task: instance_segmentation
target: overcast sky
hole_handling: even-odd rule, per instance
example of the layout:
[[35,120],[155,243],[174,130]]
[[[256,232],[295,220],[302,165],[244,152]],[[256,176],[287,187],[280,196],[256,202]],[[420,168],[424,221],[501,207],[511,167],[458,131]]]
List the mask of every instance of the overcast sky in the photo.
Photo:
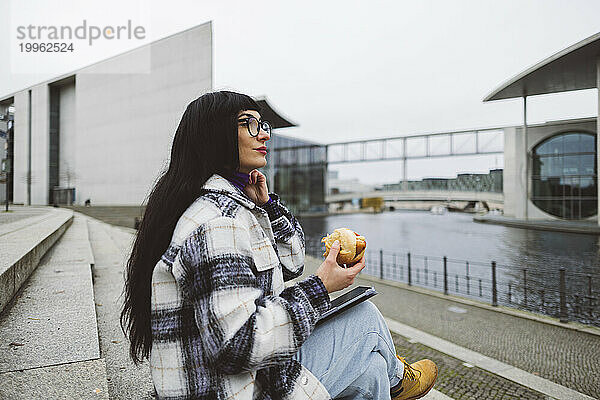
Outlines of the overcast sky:
[[[15,36],[14,25],[32,23],[43,25],[80,24],[83,18],[97,25],[119,24],[131,19],[144,25],[147,37],[145,41],[114,41],[106,45],[96,44],[89,51],[53,64],[51,73],[16,73],[9,62],[0,62],[0,96],[202,23],[213,20],[214,89],[236,90],[256,96],[266,95],[277,109],[301,125],[296,128],[278,130],[278,134],[304,138],[323,143],[424,133],[522,124],[522,103],[520,99],[483,103],[482,99],[497,86],[554,53],[600,31],[600,1],[567,1],[542,0],[488,1],[225,1],[171,0],[167,2],[154,0],[85,2],[78,0],[0,0],[0,54],[14,56],[16,51],[7,38]],[[597,89],[528,98],[528,122],[533,123],[560,119],[597,116]],[[408,161],[408,177],[415,180],[424,177],[451,177],[464,172],[486,172],[491,168],[503,168],[502,155]],[[402,177],[401,162],[371,162],[349,165],[340,171],[341,178],[357,176],[365,183],[397,182]]]

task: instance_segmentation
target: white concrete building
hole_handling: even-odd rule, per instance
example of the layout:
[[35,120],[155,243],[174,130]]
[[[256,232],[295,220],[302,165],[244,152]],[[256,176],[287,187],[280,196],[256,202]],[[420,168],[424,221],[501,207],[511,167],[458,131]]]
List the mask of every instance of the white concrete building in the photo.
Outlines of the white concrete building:
[[[212,26],[208,22],[47,81],[0,98],[0,105],[14,104],[14,125],[13,204],[44,205],[52,203],[53,187],[75,188],[75,204],[82,204],[88,197],[94,205],[140,205],[152,187],[153,181],[167,163],[175,130],[187,104],[212,88]],[[149,73],[116,73],[148,61],[148,50],[150,54]]]

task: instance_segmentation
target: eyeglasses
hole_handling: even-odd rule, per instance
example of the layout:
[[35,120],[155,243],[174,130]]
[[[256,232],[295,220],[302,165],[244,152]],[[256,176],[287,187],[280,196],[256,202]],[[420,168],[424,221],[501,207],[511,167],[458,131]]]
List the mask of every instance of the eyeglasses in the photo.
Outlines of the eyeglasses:
[[238,120],[239,123],[245,123],[246,126],[249,133],[252,137],[256,137],[259,133],[259,129],[261,129],[270,135],[271,135],[271,124],[267,121],[259,121],[254,117],[250,116],[243,119]]

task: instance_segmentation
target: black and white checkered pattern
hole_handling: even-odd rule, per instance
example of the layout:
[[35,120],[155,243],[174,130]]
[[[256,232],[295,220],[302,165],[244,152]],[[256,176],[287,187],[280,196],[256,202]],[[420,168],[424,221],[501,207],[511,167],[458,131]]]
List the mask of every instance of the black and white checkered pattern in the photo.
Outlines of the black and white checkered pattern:
[[329,296],[320,278],[313,275],[286,289],[283,282],[301,276],[304,267],[305,243],[301,226],[275,193],[270,193],[272,203],[258,207],[241,191],[220,175],[214,174],[204,185],[204,192],[181,216],[175,228],[170,246],[155,266],[152,281],[152,327],[153,343],[150,360],[153,381],[160,399],[330,399],[326,389],[309,370],[292,358],[313,330],[318,319],[330,306]]

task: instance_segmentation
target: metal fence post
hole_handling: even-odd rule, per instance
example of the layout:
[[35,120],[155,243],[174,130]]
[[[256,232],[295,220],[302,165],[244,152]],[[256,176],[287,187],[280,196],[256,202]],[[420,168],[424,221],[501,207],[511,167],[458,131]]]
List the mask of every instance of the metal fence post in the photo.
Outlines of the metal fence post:
[[594,306],[593,302],[594,298],[593,299],[592,282],[592,277],[591,275],[587,275],[588,281],[588,307],[589,305],[588,312],[590,318],[593,318],[593,310]]
[[384,278],[383,260],[383,249],[380,249],[380,279],[383,280]]
[[523,291],[524,295],[523,300],[523,306],[526,307],[527,307],[527,270],[525,269],[523,269]]
[[408,284],[409,286],[412,285],[411,272],[411,256],[410,251],[407,255],[408,259],[407,257],[408,262],[407,266],[408,270]]
[[541,302],[541,306],[543,310],[545,303],[545,292],[542,288],[540,291]]
[[444,280],[444,294],[447,295],[448,293],[448,289],[447,270],[447,258],[445,255],[443,258]]
[[496,262],[492,260],[492,306],[498,306],[497,299],[497,292],[496,271]]
[[559,270],[560,275],[559,282],[560,306],[560,313],[559,311],[560,322],[567,323],[568,321],[567,309],[566,304],[566,296],[565,271],[564,267]]
[[467,294],[470,294],[470,284],[469,267],[469,263],[467,260],[466,265],[466,278],[467,290]]
[[574,296],[573,294],[574,300],[574,312],[576,316],[580,315],[581,311],[582,301],[580,297],[580,295],[575,294]]

